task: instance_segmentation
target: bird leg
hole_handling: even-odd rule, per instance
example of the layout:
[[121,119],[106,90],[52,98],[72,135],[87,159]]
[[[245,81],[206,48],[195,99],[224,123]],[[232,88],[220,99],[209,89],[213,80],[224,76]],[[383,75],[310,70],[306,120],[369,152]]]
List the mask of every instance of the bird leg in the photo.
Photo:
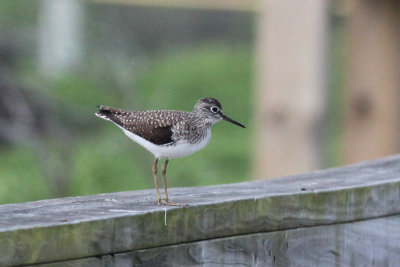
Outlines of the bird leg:
[[170,159],[166,159],[163,165],[162,169],[162,173],[164,189],[164,199],[162,200],[162,204],[174,206],[187,206],[187,204],[181,204],[170,201],[168,196],[167,187],[166,174],[166,170],[169,160]]
[[161,204],[161,200],[158,184],[157,172],[157,168],[158,158],[156,158],[152,168],[154,181],[155,186],[157,195],[157,204]]
[[167,203],[169,200],[167,189],[166,172],[167,164],[168,166],[169,159],[166,159],[163,165],[162,170],[163,183],[164,189],[164,199]]

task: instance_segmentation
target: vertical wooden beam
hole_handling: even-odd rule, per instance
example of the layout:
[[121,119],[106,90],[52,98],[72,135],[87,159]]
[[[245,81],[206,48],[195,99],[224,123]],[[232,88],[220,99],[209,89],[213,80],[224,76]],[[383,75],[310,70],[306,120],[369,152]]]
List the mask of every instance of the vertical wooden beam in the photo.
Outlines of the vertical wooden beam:
[[82,46],[83,8],[83,2],[78,0],[42,0],[41,4],[39,24],[39,67],[41,72],[46,75],[55,76],[59,75],[66,71],[69,71],[80,63],[82,56]]
[[257,49],[257,64],[258,72],[256,88],[256,137],[254,174],[256,178],[266,178],[305,172],[319,168],[321,161],[320,147],[318,143],[321,139],[322,122],[325,114],[326,80],[326,61],[328,6],[328,2],[323,0],[266,0],[261,2],[262,8],[259,15]]
[[346,163],[361,161],[392,154],[399,151],[400,111],[400,41],[400,1],[392,0],[375,1],[367,0],[358,0],[353,2],[352,12],[349,20],[350,46],[350,54],[349,93],[347,99],[345,141],[345,159]]

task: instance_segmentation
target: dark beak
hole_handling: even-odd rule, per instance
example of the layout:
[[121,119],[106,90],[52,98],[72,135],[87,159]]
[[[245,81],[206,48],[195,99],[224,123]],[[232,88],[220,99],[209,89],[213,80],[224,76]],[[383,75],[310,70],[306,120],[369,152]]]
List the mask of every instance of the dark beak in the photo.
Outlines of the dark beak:
[[247,128],[245,126],[238,122],[232,119],[221,113],[220,114],[222,118],[222,119],[237,125],[243,128]]

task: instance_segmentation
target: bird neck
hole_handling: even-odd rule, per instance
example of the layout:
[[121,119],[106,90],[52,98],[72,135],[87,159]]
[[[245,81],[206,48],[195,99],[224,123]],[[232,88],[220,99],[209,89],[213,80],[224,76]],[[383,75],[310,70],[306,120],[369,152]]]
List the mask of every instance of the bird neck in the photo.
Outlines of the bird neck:
[[214,123],[214,121],[210,118],[207,117],[200,113],[194,112],[192,114],[191,126],[197,128],[195,129],[200,129],[205,130],[211,127]]

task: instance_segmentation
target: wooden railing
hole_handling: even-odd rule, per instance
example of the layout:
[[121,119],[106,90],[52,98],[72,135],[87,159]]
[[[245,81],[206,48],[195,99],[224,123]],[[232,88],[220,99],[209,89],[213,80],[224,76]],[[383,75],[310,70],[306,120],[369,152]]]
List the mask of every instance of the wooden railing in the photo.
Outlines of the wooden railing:
[[153,190],[135,191],[46,200],[19,204],[0,205],[0,266],[38,265],[51,266],[185,266],[203,265],[286,266],[396,266],[400,261],[400,155],[387,158],[355,165],[276,179],[215,186],[171,189],[170,193],[174,201],[189,203],[188,207],[159,206],[155,204]]

